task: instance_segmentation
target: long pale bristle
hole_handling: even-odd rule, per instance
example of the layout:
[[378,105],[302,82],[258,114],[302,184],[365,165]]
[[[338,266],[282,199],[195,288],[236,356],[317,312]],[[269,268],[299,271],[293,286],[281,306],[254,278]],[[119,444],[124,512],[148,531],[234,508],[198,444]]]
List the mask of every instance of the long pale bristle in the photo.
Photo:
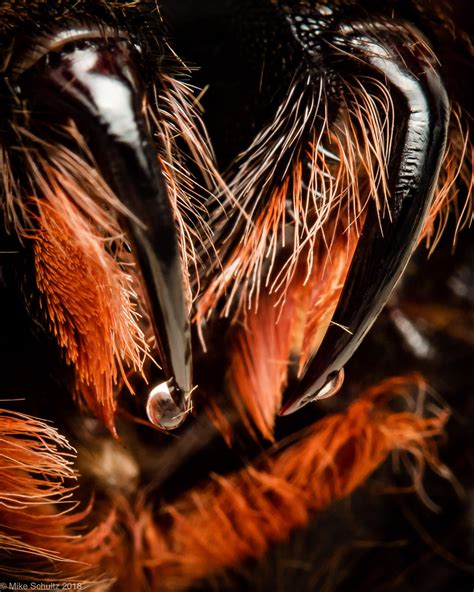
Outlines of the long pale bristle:
[[72,468],[75,452],[66,439],[48,422],[17,412],[0,409],[0,443],[1,447],[0,464],[0,542],[3,557],[0,561],[0,578],[13,578],[19,583],[29,581],[55,583],[58,587],[67,582],[104,591],[110,583],[103,575],[100,565],[101,561],[118,543],[113,540],[113,527],[116,516],[113,511],[94,528],[86,531],[85,520],[90,512],[90,506],[80,511],[72,497],[78,475]]

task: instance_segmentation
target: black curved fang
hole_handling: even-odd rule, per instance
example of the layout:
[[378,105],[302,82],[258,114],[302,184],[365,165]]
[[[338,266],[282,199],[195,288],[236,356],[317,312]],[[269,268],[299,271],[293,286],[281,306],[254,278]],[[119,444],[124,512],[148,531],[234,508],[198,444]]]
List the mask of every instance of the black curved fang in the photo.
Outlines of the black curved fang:
[[306,368],[303,375],[288,386],[280,414],[285,415],[293,412],[317,397],[319,392],[335,377],[357,348],[381,311],[396,283],[403,272],[416,245],[428,209],[432,200],[446,141],[448,118],[448,99],[441,79],[435,67],[426,57],[426,49],[416,55],[414,45],[405,50],[406,39],[399,32],[408,29],[407,25],[395,27],[389,23],[359,22],[341,26],[338,41],[343,44],[349,60],[356,59],[368,65],[374,74],[383,77],[391,90],[395,105],[395,138],[388,168],[390,189],[389,208],[380,219],[374,203],[369,208],[363,230],[339,301],[331,324],[320,347]]
[[119,40],[108,42],[104,40],[90,40],[80,45],[69,44],[66,51],[47,56],[43,65],[39,64],[19,78],[19,87],[36,109],[47,110],[57,117],[71,117],[87,139],[88,145],[104,177],[119,198],[133,216],[123,216],[123,223],[131,240],[144,282],[164,372],[167,379],[174,379],[175,385],[173,398],[180,407],[184,406],[186,397],[192,389],[190,335],[183,286],[183,277],[175,228],[175,222],[165,183],[142,116],[143,92],[129,55],[126,43]]

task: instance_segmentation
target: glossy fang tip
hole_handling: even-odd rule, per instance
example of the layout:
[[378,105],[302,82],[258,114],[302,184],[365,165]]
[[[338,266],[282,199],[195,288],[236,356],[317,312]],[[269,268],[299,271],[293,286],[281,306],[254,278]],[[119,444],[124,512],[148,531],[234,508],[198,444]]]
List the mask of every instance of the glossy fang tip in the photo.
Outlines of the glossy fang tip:
[[339,370],[334,372],[329,375],[327,381],[322,388],[315,392],[310,391],[303,397],[292,404],[282,407],[279,414],[282,416],[288,415],[295,412],[309,403],[329,398],[336,394],[342,387],[344,380],[344,367]]

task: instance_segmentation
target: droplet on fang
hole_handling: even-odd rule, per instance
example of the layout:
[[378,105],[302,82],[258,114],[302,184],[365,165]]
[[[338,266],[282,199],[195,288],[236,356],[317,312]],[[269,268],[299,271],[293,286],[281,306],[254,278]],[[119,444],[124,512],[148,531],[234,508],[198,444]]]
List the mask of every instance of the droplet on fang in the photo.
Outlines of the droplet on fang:
[[150,422],[157,427],[164,430],[173,430],[180,426],[186,417],[187,411],[182,409],[176,405],[171,395],[173,389],[168,382],[162,382],[153,388],[149,393],[146,408],[147,415]]
[[331,372],[328,376],[325,385],[316,391],[311,390],[298,400],[286,408],[282,415],[288,415],[300,409],[310,403],[329,398],[336,394],[340,389],[344,381],[344,368],[339,369],[341,370]]
[[344,367],[339,370],[330,374],[328,378],[328,382],[322,387],[314,397],[315,401],[329,398],[336,394],[340,389],[344,381]]

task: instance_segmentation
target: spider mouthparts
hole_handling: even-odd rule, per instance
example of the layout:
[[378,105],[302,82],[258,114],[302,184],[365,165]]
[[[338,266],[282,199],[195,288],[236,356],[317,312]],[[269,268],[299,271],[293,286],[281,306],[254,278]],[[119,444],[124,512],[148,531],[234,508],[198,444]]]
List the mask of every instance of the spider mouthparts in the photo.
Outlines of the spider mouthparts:
[[139,81],[127,43],[122,40],[92,39],[69,43],[61,50],[47,56],[18,77],[18,87],[31,106],[32,113],[49,114],[53,121],[67,122],[72,120],[86,140],[87,146],[99,170],[124,207],[119,218],[130,240],[135,259],[139,267],[165,378],[174,380],[175,388],[170,389],[170,397],[178,407],[182,406],[182,394],[192,391],[192,367],[189,325],[178,242],[175,227],[175,219],[165,180],[143,116],[143,102],[145,93]]
[[318,350],[314,352],[296,383],[291,381],[284,395],[280,414],[287,414],[300,408],[323,392],[336,376],[358,347],[378,316],[403,272],[418,241],[433,197],[445,148],[448,122],[448,98],[438,71],[429,57],[404,46],[403,28],[398,31],[392,29],[384,22],[380,23],[377,35],[373,34],[373,23],[360,22],[341,25],[340,32],[344,42],[374,75],[383,77],[395,96],[399,126],[388,163],[389,195],[387,207],[378,209],[374,201],[369,205],[365,221],[333,319]]

